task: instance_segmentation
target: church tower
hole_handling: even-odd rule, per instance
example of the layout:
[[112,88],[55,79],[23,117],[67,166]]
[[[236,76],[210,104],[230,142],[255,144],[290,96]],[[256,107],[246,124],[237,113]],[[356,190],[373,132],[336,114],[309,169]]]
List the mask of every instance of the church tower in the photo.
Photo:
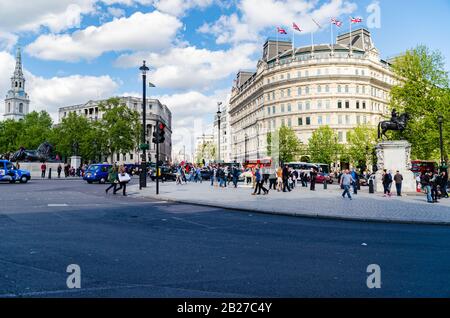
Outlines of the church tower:
[[5,107],[4,118],[5,120],[9,119],[18,120],[23,119],[25,115],[29,113],[29,105],[30,101],[28,95],[25,91],[25,79],[23,74],[21,52],[20,48],[18,48],[16,54],[16,64],[14,73],[11,79],[11,88],[8,92],[5,101]]

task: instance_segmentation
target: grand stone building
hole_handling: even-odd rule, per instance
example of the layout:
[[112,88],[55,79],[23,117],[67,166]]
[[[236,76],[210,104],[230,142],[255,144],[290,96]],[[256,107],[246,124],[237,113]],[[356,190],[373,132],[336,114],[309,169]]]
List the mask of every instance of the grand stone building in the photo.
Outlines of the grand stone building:
[[[162,104],[159,100],[153,99],[147,99],[147,110],[146,117],[147,129],[146,133],[147,143],[151,146],[148,152],[148,161],[156,162],[156,145],[152,143],[153,133],[155,130],[157,121],[162,122],[166,125],[165,134],[165,142],[160,145],[160,153],[159,160],[171,162],[172,148],[172,115],[170,110],[167,106]],[[104,102],[107,100],[99,100],[97,101],[90,101],[84,104],[69,106],[59,108],[59,120],[60,122],[71,113],[84,116],[90,120],[95,121],[101,119],[103,114],[99,106],[100,102]],[[124,163],[135,163],[140,162],[139,149],[133,151],[125,154],[117,154],[112,158],[104,158],[104,161]],[[129,108],[138,112],[142,117],[142,98],[130,97],[120,97],[120,103],[125,105]]]
[[336,44],[309,46],[293,49],[290,41],[279,41],[278,46],[279,50],[276,54],[277,42],[269,39],[264,45],[262,59],[258,62],[256,72],[239,71],[232,90],[229,113],[232,136],[231,159],[239,161],[264,157],[267,153],[267,133],[275,130],[284,125],[293,128],[301,141],[306,144],[314,131],[323,125],[327,125],[336,131],[340,143],[346,143],[348,132],[359,124],[377,125],[381,118],[388,114],[389,91],[396,80],[388,62],[381,60],[379,52],[374,45],[369,30],[359,29],[352,32],[352,47],[349,46],[350,34],[346,33],[338,36]]
[[29,113],[29,106],[30,102],[28,94],[25,91],[25,83],[26,81],[23,74],[22,66],[22,62],[21,51],[18,47],[16,54],[16,63],[14,72],[11,78],[11,88],[8,92],[5,100],[5,104],[4,119],[7,120],[7,119],[18,120],[23,119],[25,115]]

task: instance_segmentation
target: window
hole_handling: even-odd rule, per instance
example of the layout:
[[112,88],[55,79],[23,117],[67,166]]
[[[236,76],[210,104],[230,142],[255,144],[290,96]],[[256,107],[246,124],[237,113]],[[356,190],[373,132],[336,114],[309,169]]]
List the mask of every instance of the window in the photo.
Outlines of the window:
[[299,102],[298,105],[298,111],[302,111],[302,107],[303,109],[302,105],[303,106],[301,102]]
[[123,154],[123,160],[124,162],[128,160],[127,159],[126,154]]
[[298,71],[297,73],[297,77],[300,78],[301,76],[301,71]]
[[288,105],[287,103],[287,111],[289,112],[293,111],[292,110],[290,102]]
[[268,114],[269,116],[271,112],[269,111],[271,110],[270,107],[267,107]]
[[282,119],[281,122],[281,126],[285,126],[285,119]]
[[116,157],[116,161],[120,161],[120,154],[117,154]]
[[291,95],[291,90],[289,87],[287,90],[287,96],[290,97]]
[[280,80],[283,80],[284,79],[284,75],[282,73],[280,76]]
[[309,72],[307,69],[305,72],[305,77],[308,77],[309,76]]
[[364,100],[362,103],[362,108],[365,109],[366,109],[366,103]]
[[349,125],[350,123],[350,116],[348,115],[345,116],[345,121],[346,125]]
[[309,101],[305,103],[305,110],[310,110],[310,102]]
[[267,101],[270,101],[271,97],[270,99],[270,94],[271,93],[267,94]]
[[301,126],[303,125],[303,118],[299,117],[298,120],[298,125]]
[[361,122],[361,118],[358,114],[356,117],[356,122],[358,126]]
[[342,108],[342,101],[338,101],[338,102],[337,106],[339,110],[340,109]]
[[305,94],[309,94],[309,86],[306,86],[305,89]]
[[339,115],[338,118],[338,124],[342,125],[341,124],[343,123],[342,119],[342,115]]
[[329,125],[330,123],[330,115],[326,115],[326,124]]
[[281,112],[284,113],[285,109],[285,105],[283,104],[281,104]]
[[329,85],[326,85],[325,88],[326,93],[329,93],[330,91]]
[[275,91],[273,91],[272,94],[272,99],[275,100]]
[[318,125],[322,125],[323,124],[322,120],[322,116],[318,116]]
[[321,93],[322,90],[321,85],[318,85],[317,88],[317,92],[320,93]]
[[288,127],[291,127],[292,126],[292,122],[291,118],[288,118]]
[[365,94],[366,94],[365,86],[362,86],[362,93]]
[[346,101],[345,104],[345,108],[347,109],[351,108],[349,107],[350,105],[349,101]]
[[343,132],[338,132],[338,140],[339,142],[343,142]]
[[338,85],[338,93],[341,93],[341,85]]
[[330,100],[328,100],[324,103],[326,103],[326,109],[330,109]]
[[317,69],[317,75],[320,76],[321,74],[321,69]]
[[357,75],[359,75],[359,70],[357,68],[355,71],[356,76]]
[[356,101],[356,109],[359,109],[360,107],[360,102],[358,101]]
[[356,93],[359,94],[359,85],[356,85]]
[[322,101],[319,100],[317,104],[317,107],[318,109],[322,109]]
[[287,76],[288,81],[291,77],[289,72],[287,75]]
[[281,97],[284,98],[284,90],[281,90]]
[[347,85],[345,85],[345,93],[349,93],[349,86]]
[[272,113],[275,114],[276,112],[276,107],[274,106],[272,106]]
[[19,113],[23,113],[23,103],[20,103],[19,106]]
[[311,123],[311,118],[310,117],[306,117],[306,125],[310,125]]
[[299,86],[297,92],[298,90],[298,96],[301,96],[302,94],[302,88],[300,87]]

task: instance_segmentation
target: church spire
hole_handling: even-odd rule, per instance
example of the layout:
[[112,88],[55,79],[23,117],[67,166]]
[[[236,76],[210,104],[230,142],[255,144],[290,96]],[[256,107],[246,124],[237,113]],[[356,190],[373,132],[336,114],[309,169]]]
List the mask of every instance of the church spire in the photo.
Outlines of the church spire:
[[21,50],[20,45],[17,49],[16,54],[16,64],[14,73],[14,77],[19,78],[23,78],[22,61],[21,54]]

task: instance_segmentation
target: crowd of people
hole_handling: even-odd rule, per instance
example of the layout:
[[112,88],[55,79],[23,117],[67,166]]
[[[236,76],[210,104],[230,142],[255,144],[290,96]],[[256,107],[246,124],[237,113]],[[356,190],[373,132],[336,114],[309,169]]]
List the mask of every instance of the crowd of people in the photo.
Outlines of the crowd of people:
[[[60,163],[59,163],[56,170],[57,178],[61,178],[62,172],[64,172],[64,176],[65,178],[74,177],[83,177],[89,165],[85,164],[81,164],[77,169],[69,164],[64,164],[64,166]],[[41,173],[41,178],[43,179],[47,177],[47,176],[50,177],[50,171],[47,167],[47,166],[46,162],[42,162],[40,167]]]

